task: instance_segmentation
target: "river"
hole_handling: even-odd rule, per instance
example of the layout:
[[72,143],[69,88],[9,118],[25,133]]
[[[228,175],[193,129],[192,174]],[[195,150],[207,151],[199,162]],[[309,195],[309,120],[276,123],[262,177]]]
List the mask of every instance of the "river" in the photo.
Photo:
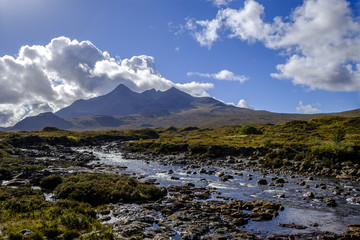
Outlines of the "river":
[[[155,179],[159,186],[166,187],[170,185],[182,185],[189,182],[193,183],[198,187],[205,187],[214,188],[224,196],[234,199],[243,200],[247,201],[260,199],[280,203],[285,207],[284,211],[280,211],[278,216],[274,220],[262,222],[251,221],[243,228],[248,231],[259,233],[263,235],[307,233],[311,232],[328,231],[336,233],[342,233],[348,228],[347,224],[360,224],[360,205],[353,202],[353,198],[360,195],[360,184],[354,181],[305,176],[293,176],[278,174],[268,174],[264,176],[261,172],[249,170],[237,171],[232,169],[215,167],[210,166],[204,167],[206,171],[221,172],[234,176],[227,181],[222,181],[214,174],[203,174],[199,173],[199,169],[192,169],[182,165],[162,165],[155,161],[147,161],[132,159],[124,159],[121,153],[116,151],[105,151],[98,149],[83,149],[78,151],[91,151],[99,160],[88,163],[91,164],[100,164],[126,166],[125,170],[118,172],[137,176],[141,176],[142,180]],[[284,187],[264,185],[260,185],[256,182],[260,179],[266,179],[267,183],[274,182],[274,178],[281,178],[285,180]],[[293,223],[308,227],[305,229],[284,228],[277,225],[280,223]],[[337,207],[328,207],[321,199],[329,197],[333,199],[337,202]],[[308,192],[312,192],[315,198],[308,198],[303,195]],[[334,195],[333,191],[337,188],[342,190],[342,194]],[[320,184],[325,184],[325,189],[319,188]],[[303,186],[304,182],[309,188]],[[211,199],[217,199],[215,195]]]

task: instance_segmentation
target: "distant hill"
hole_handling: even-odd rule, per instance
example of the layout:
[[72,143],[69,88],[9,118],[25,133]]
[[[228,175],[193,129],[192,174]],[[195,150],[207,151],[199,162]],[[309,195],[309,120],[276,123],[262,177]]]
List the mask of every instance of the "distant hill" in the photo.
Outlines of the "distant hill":
[[345,117],[360,117],[360,108],[358,109],[347,111],[342,112],[338,113],[331,114],[329,115],[333,115]]
[[275,124],[293,120],[307,120],[318,117],[330,115],[334,115],[348,117],[360,117],[360,109],[341,113],[325,114],[290,114],[274,113],[266,111],[259,111],[231,106],[209,97],[194,97],[175,88],[171,88],[166,91],[149,90],[141,93],[137,93],[132,91],[124,85],[120,84],[116,89],[105,95],[85,100],[78,100],[69,106],[62,109],[55,113],[43,113],[37,116],[26,118],[10,128],[4,129],[9,131],[28,130],[37,130],[49,126],[65,129],[80,130],[97,130],[119,128],[135,128],[152,127],[175,126],[216,126],[242,124],[250,123],[271,124]]
[[14,125],[14,126],[9,129],[13,131],[24,130],[31,131],[40,129],[49,126],[56,127],[62,129],[69,129],[73,127],[72,123],[69,121],[63,119],[50,112],[45,112],[47,113],[42,113],[36,116],[34,116],[28,117]]

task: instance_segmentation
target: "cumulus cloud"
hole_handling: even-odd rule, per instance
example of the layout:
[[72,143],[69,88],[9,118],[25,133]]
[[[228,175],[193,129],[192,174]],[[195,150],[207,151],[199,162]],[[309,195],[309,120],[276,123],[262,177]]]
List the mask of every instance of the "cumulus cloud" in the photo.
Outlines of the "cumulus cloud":
[[321,113],[321,110],[317,108],[312,106],[311,104],[306,105],[305,106],[301,100],[298,107],[296,107],[296,111],[300,113],[310,114],[317,113]]
[[206,90],[214,86],[209,83],[200,83],[194,82],[182,84],[177,84],[165,78],[157,71],[153,57],[143,55],[121,60],[115,60],[108,52],[100,50],[89,41],[80,42],[64,37],[60,37],[51,40],[49,44],[45,46],[38,45],[21,47],[16,57],[6,55],[0,58],[0,126],[10,126],[27,116],[34,115],[47,111],[56,111],[70,104],[74,101],[81,98],[85,99],[107,93],[121,83],[138,92],[154,88],[158,90],[166,90],[171,87],[176,87],[193,95],[202,96],[207,95]]
[[286,62],[275,67],[279,71],[270,75],[279,79],[290,79],[294,84],[307,86],[311,89],[321,89],[333,91],[360,91],[360,21],[353,16],[347,0],[308,0],[298,7],[286,18],[275,17],[272,22],[264,22],[265,7],[254,0],[246,0],[243,8],[238,9],[226,8],[219,9],[215,18],[210,20],[203,20],[187,19],[187,27],[192,33],[195,39],[203,46],[210,47],[225,33],[227,38],[237,38],[243,41],[253,42],[258,41],[262,42],[266,48],[280,50],[287,58]]
[[206,73],[192,72],[188,72],[187,75],[190,76],[198,76],[202,77],[211,78],[218,80],[234,81],[238,81],[242,83],[249,79],[248,78],[248,77],[241,75],[236,75],[232,72],[228,70],[225,69],[217,73]]
[[239,100],[239,101],[237,105],[237,107],[243,108],[254,109],[254,108],[249,105],[245,100],[246,99],[243,99]]

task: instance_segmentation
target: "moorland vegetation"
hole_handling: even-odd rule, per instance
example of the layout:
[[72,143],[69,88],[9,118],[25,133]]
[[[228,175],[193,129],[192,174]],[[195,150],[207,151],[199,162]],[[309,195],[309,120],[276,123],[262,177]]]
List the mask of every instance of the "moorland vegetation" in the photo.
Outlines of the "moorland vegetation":
[[[348,117],[327,116],[306,121],[298,120],[275,125],[270,124],[237,125],[218,127],[175,127],[129,130],[116,130],[83,132],[69,131],[48,127],[38,131],[0,132],[0,180],[9,181],[16,176],[34,171],[40,171],[49,165],[44,160],[27,157],[17,157],[15,153],[17,149],[58,145],[70,147],[75,146],[98,146],[108,142],[117,141],[125,151],[138,152],[153,155],[181,154],[196,159],[210,159],[221,158],[231,155],[249,158],[254,150],[263,153],[257,161],[264,168],[273,169],[286,167],[295,170],[294,165],[303,166],[311,163],[316,171],[326,168],[350,169],[355,177],[359,178],[360,171],[360,117]],[[96,220],[96,211],[105,204],[120,202],[135,202],[154,201],[164,196],[166,192],[158,187],[146,185],[131,177],[123,175],[95,174],[80,174],[72,176],[49,175],[41,179],[31,181],[25,186],[13,187],[0,185],[0,236],[12,239],[113,239],[111,229]],[[45,201],[44,193],[54,193],[58,201]]]

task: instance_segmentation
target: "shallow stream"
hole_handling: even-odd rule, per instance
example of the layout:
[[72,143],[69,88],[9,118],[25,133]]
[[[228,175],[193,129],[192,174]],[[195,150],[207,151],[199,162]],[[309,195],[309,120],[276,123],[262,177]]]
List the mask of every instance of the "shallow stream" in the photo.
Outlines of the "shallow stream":
[[[228,168],[210,167],[204,167],[206,171],[211,170],[215,172],[221,171],[234,177],[225,182],[213,174],[200,174],[198,169],[187,168],[183,165],[161,165],[155,161],[146,161],[130,159],[123,159],[121,152],[95,150],[93,149],[83,149],[80,151],[89,151],[98,157],[99,161],[94,161],[88,164],[100,164],[124,166],[128,168],[118,172],[133,175],[138,177],[142,175],[142,180],[155,179],[159,186],[166,187],[170,185],[182,185],[189,182],[193,183],[198,187],[204,187],[215,188],[223,196],[246,201],[259,199],[281,203],[285,208],[274,220],[262,222],[251,221],[244,227],[247,231],[259,233],[263,235],[304,233],[312,232],[327,231],[337,233],[342,233],[348,228],[347,224],[360,224],[360,205],[353,202],[353,198],[360,195],[360,183],[348,180],[315,177],[311,180],[305,176],[293,176],[277,174],[267,174],[265,177],[261,172],[249,170],[237,171]],[[282,187],[256,184],[259,179],[266,179],[268,183],[275,182],[273,177],[282,178],[286,181]],[[284,228],[277,225],[280,223],[293,223],[308,227],[302,230],[291,228]],[[330,197],[336,201],[338,207],[328,207],[321,199]],[[333,190],[337,187],[342,190],[342,194],[334,195]],[[312,192],[316,198],[308,198],[303,195],[308,192]],[[326,189],[322,189],[314,185],[326,184]],[[309,188],[297,184],[304,181]],[[215,195],[211,199],[217,199]]]

